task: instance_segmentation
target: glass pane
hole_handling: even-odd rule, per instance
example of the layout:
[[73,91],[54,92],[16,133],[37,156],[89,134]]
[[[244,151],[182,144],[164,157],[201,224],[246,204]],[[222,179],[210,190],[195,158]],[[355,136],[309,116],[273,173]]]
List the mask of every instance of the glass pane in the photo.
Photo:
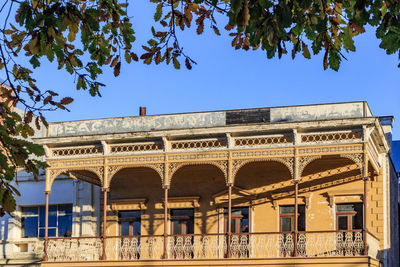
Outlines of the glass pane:
[[38,235],[37,230],[38,232],[38,217],[36,216],[32,217],[27,217],[23,218],[24,228],[24,237],[37,237]]
[[173,228],[173,233],[171,234],[182,234],[181,231],[181,225],[179,221],[177,220],[173,221],[172,220]]
[[[48,231],[48,236],[51,237],[56,237],[56,228],[49,228]],[[44,237],[45,235],[45,230],[44,228],[40,228],[39,231],[39,237]]]
[[281,214],[294,213],[295,211],[295,207],[293,206],[281,206],[280,208],[280,212]]
[[245,233],[249,232],[249,219],[247,218],[242,218],[240,222],[240,231],[241,233]]
[[121,236],[129,236],[129,223],[128,221],[126,222],[121,222]]
[[59,216],[58,219],[58,237],[70,237],[72,234],[72,215],[67,215],[65,216]]
[[338,216],[338,230],[348,230],[348,216]]
[[298,221],[298,231],[305,231],[306,229],[306,222],[305,209],[305,205],[299,205],[298,208],[298,214],[299,212]]
[[355,205],[353,204],[337,204],[337,211],[341,212],[350,211],[355,211]]
[[[57,207],[56,205],[52,205],[50,206],[49,207],[49,213],[48,226],[51,227],[56,227],[57,225]],[[45,227],[45,206],[40,206],[39,209],[39,226],[41,227]]]
[[172,209],[170,214],[172,215],[170,216],[185,216],[194,217],[194,210],[192,209]]
[[70,204],[66,204],[68,205],[58,205],[58,215],[60,216],[72,214],[72,205]]
[[352,216],[352,229],[362,229],[363,227],[363,218],[362,213],[357,213],[356,215]]
[[120,218],[136,218],[140,219],[141,217],[141,211],[120,211],[119,214]]
[[186,234],[194,234],[194,221],[192,216],[191,219],[187,221],[186,222]]
[[38,207],[22,207],[22,216],[29,215],[38,215]]
[[136,221],[134,222],[133,223],[133,235],[140,235],[141,233],[141,223],[140,221]]
[[292,218],[290,217],[281,217],[281,226],[282,232],[291,232],[292,230]]

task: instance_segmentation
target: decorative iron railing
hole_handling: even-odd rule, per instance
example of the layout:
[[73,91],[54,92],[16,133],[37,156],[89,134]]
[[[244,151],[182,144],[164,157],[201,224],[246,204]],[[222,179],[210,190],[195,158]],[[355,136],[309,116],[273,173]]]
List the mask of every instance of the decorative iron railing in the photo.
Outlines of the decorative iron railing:
[[[203,235],[197,234],[160,236],[105,237],[107,238],[93,237],[71,238],[48,238],[47,260],[51,262],[69,261],[126,260],[196,259],[248,258],[270,258],[307,257],[360,256],[365,254],[364,243],[364,235],[362,231],[314,231],[308,232],[290,233],[263,233],[221,234],[207,234]],[[368,233],[368,255],[376,255],[379,248],[379,240]]]

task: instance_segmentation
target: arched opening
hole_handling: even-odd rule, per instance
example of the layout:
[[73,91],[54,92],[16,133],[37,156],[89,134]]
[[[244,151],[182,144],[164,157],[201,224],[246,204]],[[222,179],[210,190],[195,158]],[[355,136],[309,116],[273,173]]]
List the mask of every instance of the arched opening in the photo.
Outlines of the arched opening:
[[123,169],[118,172],[111,178],[110,185],[110,193],[109,204],[111,204],[112,211],[110,215],[115,216],[110,218],[107,230],[107,235],[118,235],[125,234],[133,235],[133,230],[129,230],[129,224],[127,230],[120,227],[125,227],[120,221],[122,214],[127,214],[136,212],[136,216],[140,216],[140,226],[136,225],[135,234],[150,235],[159,234],[163,234],[163,213],[162,204],[163,198],[162,181],[160,176],[154,169],[147,167],[133,167]]
[[[187,165],[182,167],[175,172],[172,178],[169,193],[170,202],[173,209],[187,209],[189,213],[193,213],[193,233],[215,233],[222,232],[221,227],[221,216],[220,212],[215,204],[215,197],[220,193],[225,192],[227,188],[224,174],[219,168],[211,164],[203,164],[199,165]],[[195,205],[198,200],[198,206]],[[170,208],[170,212],[174,212]]]
[[[336,155],[331,156],[323,156],[310,162],[304,167],[299,184],[299,199],[307,198],[311,200],[312,205],[308,206],[306,211],[307,217],[307,228],[315,230],[342,230],[337,221],[341,219],[339,215],[342,204],[349,207],[356,206],[359,210],[349,211],[355,213],[350,217],[361,219],[361,224],[356,227],[356,223],[350,223],[357,229],[362,229],[362,220],[363,186],[362,176],[359,164],[358,166],[351,158],[343,157]],[[345,225],[349,221],[345,217]]]
[[[281,193],[294,191],[294,186],[291,172],[288,167],[281,162],[277,161],[258,161],[256,162],[250,162],[242,166],[238,171],[235,177],[234,184],[239,190],[243,190],[243,192],[240,196],[233,200],[233,206],[242,206],[249,207],[249,228],[251,232],[275,232],[279,231],[279,208],[276,207],[275,201],[279,198]],[[290,200],[292,200],[293,196],[289,196]],[[262,222],[256,224],[252,222]]]

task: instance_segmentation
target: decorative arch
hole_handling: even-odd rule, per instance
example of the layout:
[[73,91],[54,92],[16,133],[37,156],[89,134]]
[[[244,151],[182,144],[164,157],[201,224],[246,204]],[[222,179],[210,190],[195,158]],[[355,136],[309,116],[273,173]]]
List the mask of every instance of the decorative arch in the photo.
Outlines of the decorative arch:
[[108,188],[110,187],[113,177],[119,172],[124,169],[135,168],[148,168],[154,170],[159,176],[162,184],[164,180],[164,166],[163,162],[158,164],[144,164],[124,165],[118,165],[108,166],[107,169],[107,175],[108,179],[105,183],[105,187]]
[[193,165],[191,166],[202,165],[211,165],[215,166],[221,171],[224,176],[226,184],[227,182],[228,184],[228,177],[227,173],[228,169],[228,163],[225,159],[221,161],[216,161],[196,162],[179,162],[169,163],[168,166],[168,176],[165,185],[170,185],[171,183],[172,178],[177,171],[183,167]]
[[61,175],[62,174],[64,174],[74,179],[78,179],[76,177],[81,175],[75,175],[73,176],[69,174],[69,172],[80,171],[88,171],[96,175],[101,185],[103,185],[104,169],[103,167],[87,167],[85,168],[72,168],[54,169],[50,169],[46,175],[46,181],[47,179],[46,185],[46,189],[45,191],[51,192],[52,185],[57,177]]
[[[299,164],[298,169],[298,174],[300,178],[303,176],[303,172],[306,167],[314,161],[322,158],[323,155],[319,155],[315,156],[305,156],[299,157],[298,164]],[[342,154],[336,155],[342,158],[346,158],[352,161],[357,165],[360,172],[362,175],[364,157],[362,153],[357,153],[355,154]]]
[[243,159],[233,160],[232,167],[232,173],[231,171],[232,179],[232,183],[235,181],[238,171],[244,166],[250,163],[259,162],[268,162],[272,161],[276,162],[281,163],[288,169],[290,173],[292,178],[294,177],[293,172],[294,174],[294,161],[293,157],[284,157],[282,158],[275,158],[255,159]]

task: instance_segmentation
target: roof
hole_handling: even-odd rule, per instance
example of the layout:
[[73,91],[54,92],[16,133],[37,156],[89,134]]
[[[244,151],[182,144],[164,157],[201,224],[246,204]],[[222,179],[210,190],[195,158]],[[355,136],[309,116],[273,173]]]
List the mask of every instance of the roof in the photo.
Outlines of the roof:
[[219,111],[199,112],[189,113],[127,117],[64,122],[50,123],[48,128],[47,137],[62,137],[88,135],[124,133],[129,132],[144,132],[156,130],[184,129],[227,126],[231,125],[259,123],[272,124],[270,123],[289,122],[314,121],[339,119],[358,118],[373,117],[367,103],[363,101],[357,102],[336,103],[296,106],[272,107]]

